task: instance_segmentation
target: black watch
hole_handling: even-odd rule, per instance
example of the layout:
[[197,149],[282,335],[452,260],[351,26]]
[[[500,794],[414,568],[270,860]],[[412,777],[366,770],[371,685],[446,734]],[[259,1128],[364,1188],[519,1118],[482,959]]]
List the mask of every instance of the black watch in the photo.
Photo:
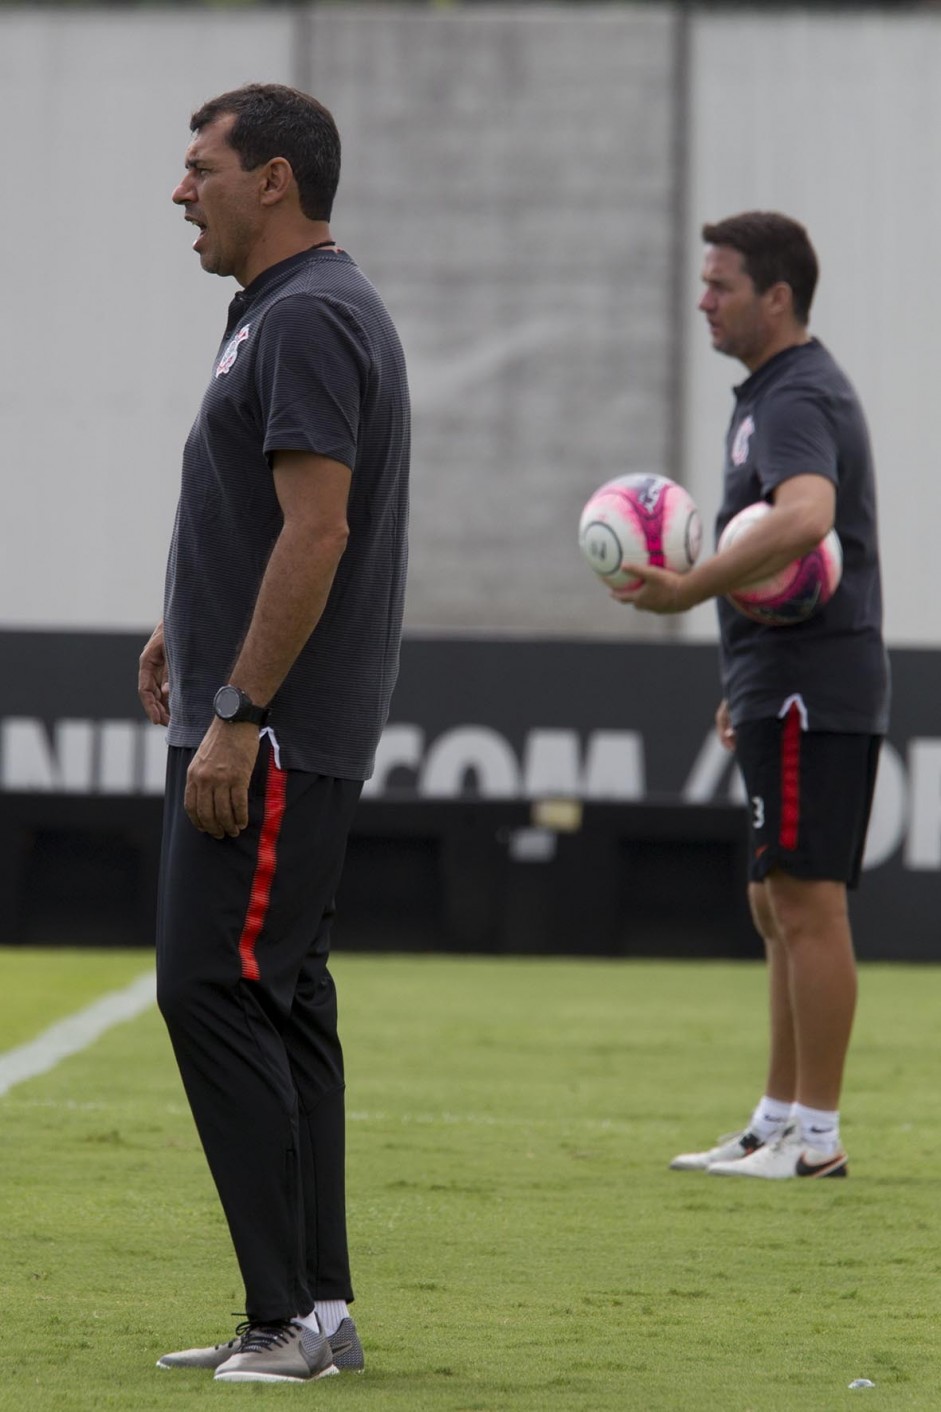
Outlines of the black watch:
[[268,708],[259,706],[252,702],[249,696],[239,688],[230,684],[218,688],[213,701],[213,711],[218,718],[229,723],[238,723],[247,722],[262,726],[266,723],[269,713]]

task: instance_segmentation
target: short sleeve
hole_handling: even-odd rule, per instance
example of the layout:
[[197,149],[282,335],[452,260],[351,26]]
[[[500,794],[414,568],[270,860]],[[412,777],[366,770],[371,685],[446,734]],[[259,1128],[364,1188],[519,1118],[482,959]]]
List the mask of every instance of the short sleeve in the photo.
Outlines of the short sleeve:
[[369,377],[370,357],[360,330],[350,314],[323,298],[299,294],[280,300],[265,313],[256,348],[255,377],[263,424],[263,449],[270,462],[273,453],[283,450],[309,451],[354,467],[360,426],[360,414]]
[[838,484],[838,448],[835,432],[824,401],[815,389],[789,389],[767,397],[755,433],[755,459],[763,497],[767,497],[782,482],[801,474],[818,474]]

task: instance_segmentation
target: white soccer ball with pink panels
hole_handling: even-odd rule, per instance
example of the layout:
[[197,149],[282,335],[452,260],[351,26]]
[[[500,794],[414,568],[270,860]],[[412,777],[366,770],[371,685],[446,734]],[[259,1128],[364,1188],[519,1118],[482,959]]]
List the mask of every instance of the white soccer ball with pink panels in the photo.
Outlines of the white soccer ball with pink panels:
[[[831,599],[841,580],[843,563],[842,548],[835,530],[831,529],[817,546],[775,574],[753,582],[728,595],[728,601],[740,612],[753,620],[768,626],[784,626],[803,622]],[[767,502],[758,502],[743,509],[728,522],[720,537],[718,547],[721,552],[741,536],[749,533],[758,522],[767,516],[772,507]]]
[[602,485],[586,503],[579,523],[579,545],[593,571],[616,593],[633,591],[642,585],[642,580],[627,571],[625,565],[651,565],[684,573],[692,566],[699,554],[702,538],[701,518],[693,499],[683,487],[667,477],[651,474],[635,473],[618,477]]

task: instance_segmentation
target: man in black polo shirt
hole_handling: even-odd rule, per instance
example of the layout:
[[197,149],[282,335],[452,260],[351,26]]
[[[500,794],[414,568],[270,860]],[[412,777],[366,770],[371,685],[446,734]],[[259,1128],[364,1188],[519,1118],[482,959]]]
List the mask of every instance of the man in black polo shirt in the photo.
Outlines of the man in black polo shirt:
[[345,1220],[343,1067],[333,982],[327,968],[331,917],[350,823],[385,720],[397,672],[406,562],[409,406],[404,358],[394,327],[375,289],[333,239],[328,224],[339,174],[340,144],[331,115],[313,98],[280,85],[251,85],[212,100],[193,115],[184,176],[172,198],[198,230],[194,246],[204,270],[238,280],[224,335],[183,458],[182,486],[168,566],[163,619],[140,657],[140,696],[151,721],[168,725],[169,753],[158,922],[158,997],[245,1281],[246,1320],[229,1343],[164,1355],[158,1366],[210,1368],[221,1381],[305,1381],[364,1363],[348,1304],[352,1300]]
[[[750,906],[768,957],[771,1027],[769,1070],[763,1095],[743,1129],[706,1151],[680,1154],[670,1166],[718,1174],[771,1178],[847,1176],[848,1167],[839,1132],[839,1100],[856,999],[856,973],[845,892],[858,882],[880,746],[887,725],[889,678],[881,628],[882,612],[874,479],[868,435],[861,407],[847,378],[806,326],[817,277],[817,259],[803,226],[777,213],[750,212],[704,227],[703,310],[716,350],[740,359],[750,375],[735,391],[736,402],[727,439],[724,497],[716,524],[717,537],[732,517],[749,504],[764,500],[773,509],[751,532],[684,576],[640,567],[645,586],[628,598],[637,608],[664,613],[684,611],[713,596],[718,599],[724,697],[716,714],[719,737],[736,755],[748,796],[751,840]],[[763,626],[737,613],[723,595],[777,571],[819,542],[834,525],[845,556],[842,580],[832,600],[802,624]]]

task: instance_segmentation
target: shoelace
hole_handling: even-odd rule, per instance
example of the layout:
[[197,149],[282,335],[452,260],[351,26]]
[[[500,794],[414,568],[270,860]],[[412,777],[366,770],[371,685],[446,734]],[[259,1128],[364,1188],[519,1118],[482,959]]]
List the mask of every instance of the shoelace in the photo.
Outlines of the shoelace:
[[239,1352],[265,1352],[279,1345],[284,1345],[297,1336],[297,1325],[288,1320],[275,1324],[248,1324],[244,1334]]
[[[251,1323],[248,1319],[244,1319],[236,1325],[233,1338],[225,1342],[215,1345],[217,1349],[231,1348],[235,1345],[235,1351],[240,1351],[239,1346],[244,1336],[251,1328]],[[238,1317],[234,1313],[232,1317]]]

